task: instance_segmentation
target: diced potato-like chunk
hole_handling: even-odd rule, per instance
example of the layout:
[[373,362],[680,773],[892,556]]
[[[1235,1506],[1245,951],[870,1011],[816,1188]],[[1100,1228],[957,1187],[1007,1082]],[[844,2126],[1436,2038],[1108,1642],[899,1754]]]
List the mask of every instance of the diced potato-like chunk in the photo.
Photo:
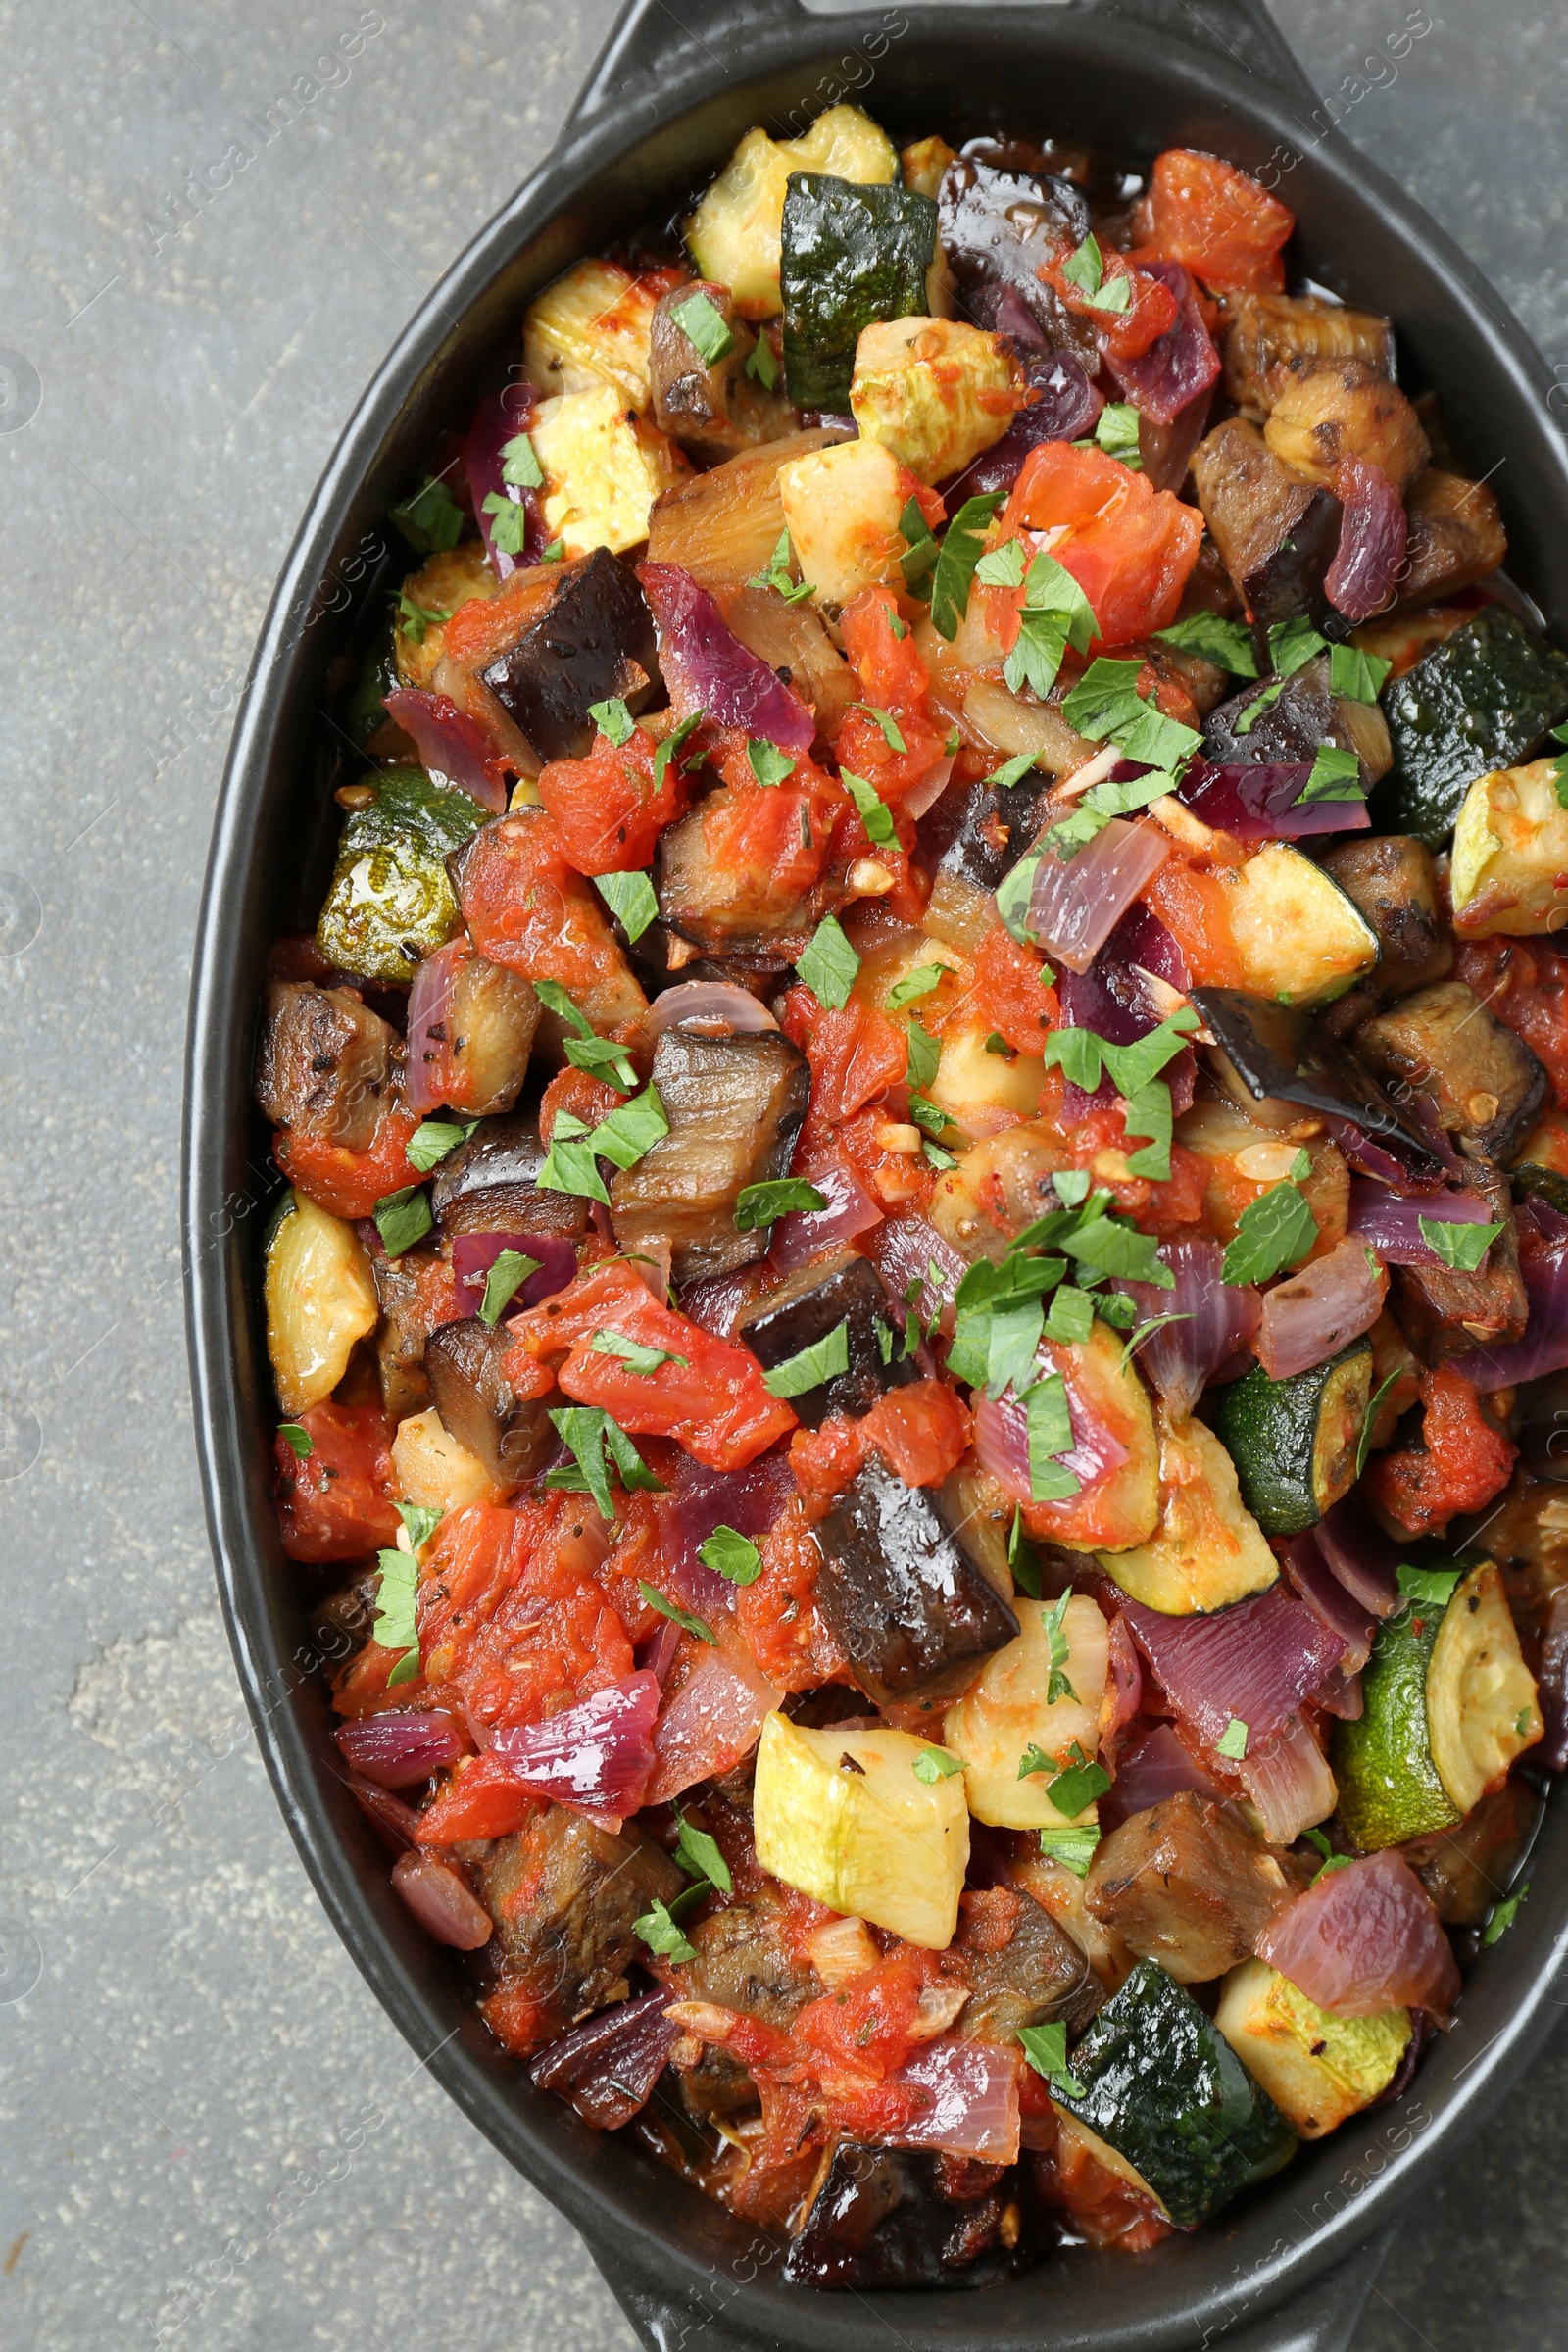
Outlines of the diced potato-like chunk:
[[944,1032],[938,1070],[927,1091],[930,1100],[949,1111],[960,1126],[975,1121],[996,1123],[991,1114],[1001,1111],[1027,1120],[1035,1114],[1046,1076],[1043,1057],[988,1050],[986,1037],[995,1033],[979,1027],[954,1026]]
[[703,277],[728,287],[742,316],[755,320],[776,316],[781,308],[780,271],[783,209],[789,176],[795,171],[821,173],[862,184],[887,184],[895,178],[897,155],[885,133],[859,109],[840,103],[827,109],[802,138],[775,143],[760,126],[747,132],[722,173],[706,192],[686,227],[687,240]]
[[523,359],[528,375],[544,394],[563,394],[592,390],[608,381],[639,410],[649,411],[652,401],[649,355],[652,320],[661,288],[605,260],[589,259],[580,262],[532,302],[524,317]]
[[859,1917],[922,1948],[944,1950],[953,1939],[969,1850],[968,1813],[961,1771],[921,1778],[914,1768],[932,1744],[896,1729],[807,1729],[774,1712],[762,1725],[754,1780],[754,1833],[760,1867],[843,1915]]
[[1022,1830],[1063,1826],[1069,1819],[1089,1824],[1099,1818],[1093,1806],[1079,1816],[1064,1816],[1046,1793],[1054,1774],[1039,1771],[1019,1779],[1019,1765],[1031,1743],[1065,1767],[1074,1741],[1088,1761],[1097,1747],[1099,1713],[1107,1672],[1108,1626],[1096,1601],[1076,1593],[1068,1599],[1061,1630],[1068,1647],[1062,1674],[1071,1692],[1049,1701],[1053,1658],[1046,1621],[1052,1605],[1017,1595],[1014,1604],[1020,1628],[1018,1638],[989,1659],[979,1677],[946,1714],[944,1743],[964,1759],[967,1801],[973,1817],[993,1826]]
[[294,1208],[279,1221],[267,1251],[265,1281],[268,1348],[282,1411],[294,1416],[327,1399],[343,1376],[355,1345],[377,1326],[379,1307],[369,1258],[352,1225],[324,1211],[301,1194],[294,1195]]
[[932,134],[905,148],[900,157],[905,185],[912,191],[934,200],[939,196],[942,179],[949,164],[956,160],[956,151],[938,134]]
[[686,463],[665,436],[627,409],[625,394],[604,382],[594,388],[570,392],[542,404],[530,431],[534,450],[547,480],[541,497],[544,521],[552,539],[560,538],[568,559],[602,546],[616,554],[647,539],[653,502],[687,473]]
[[1410,2038],[1409,2012],[1395,2007],[1364,2018],[1341,2019],[1321,2010],[1265,1962],[1253,1957],[1227,1975],[1214,2020],[1219,2031],[1303,2139],[1321,2138],[1382,2094],[1394,2078]]
[[802,575],[827,605],[840,609],[867,586],[900,583],[897,561],[907,545],[899,523],[912,487],[912,478],[890,450],[875,440],[861,439],[835,445],[791,462],[779,470],[778,481],[784,514]]
[[453,1511],[501,1492],[482,1463],[450,1436],[434,1407],[405,1419],[399,1426],[390,1451],[397,1494],[409,1502],[445,1511]]
[[858,340],[850,403],[862,436],[884,443],[922,481],[931,484],[962,470],[1004,433],[1025,396],[1021,368],[1004,338],[966,323],[944,318],[916,317],[871,323]]
[[1482,775],[1470,786],[1459,813],[1453,840],[1450,887],[1455,929],[1466,937],[1524,936],[1559,931],[1568,916],[1568,811],[1557,799],[1555,759],[1543,759],[1522,766]]

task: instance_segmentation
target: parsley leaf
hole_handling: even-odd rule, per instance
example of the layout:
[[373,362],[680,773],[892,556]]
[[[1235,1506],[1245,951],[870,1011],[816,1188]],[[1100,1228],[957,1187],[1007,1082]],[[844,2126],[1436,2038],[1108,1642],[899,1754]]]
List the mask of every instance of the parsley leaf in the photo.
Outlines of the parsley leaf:
[[1096,424],[1094,440],[1102,451],[1135,470],[1142,470],[1139,440],[1140,424],[1138,409],[1129,403],[1106,403]]
[[1037,1381],[1022,1396],[1026,1416],[1031,1500],[1038,1501],[1066,1499],[1081,1490],[1081,1482],[1075,1473],[1054,1457],[1071,1449],[1074,1440],[1064,1382],[1061,1374],[1054,1372]]
[[589,705],[587,713],[594,721],[599,731],[616,748],[624,746],[629,740],[634,730],[634,721],[623,699],[617,697]]
[[423,1120],[405,1147],[406,1158],[422,1173],[426,1173],[475,1131],[477,1121],[459,1123]]
[[1084,2097],[1087,2087],[1073,2076],[1067,2066],[1065,2023],[1059,2020],[1045,2024],[1018,2028],[1017,2034],[1030,2066],[1048,2081],[1054,2089],[1059,2089],[1069,2096]]
[[605,873],[594,877],[595,887],[624,930],[629,941],[635,943],[657,918],[659,911],[656,894],[649,873],[640,871]]
[[656,1896],[649,1912],[637,1918],[633,1924],[634,1932],[651,1951],[679,1965],[696,1959],[695,1947],[689,1942],[664,1902]]
[[888,992],[886,1003],[888,1010],[898,1010],[933,992],[939,987],[949,967],[941,963],[930,963],[919,967],[897,981]]
[[1050,1668],[1046,1705],[1053,1705],[1063,1699],[1077,1702],[1077,1694],[1065,1672],[1069,1652],[1064,1628],[1065,1613],[1073,1592],[1070,1585],[1054,1606],[1042,1610],[1042,1621],[1049,1644]]
[[770,391],[776,387],[779,372],[778,365],[770,340],[765,332],[760,330],[755,348],[745,362],[745,372],[762,385],[763,389]]
[[561,983],[546,976],[532,982],[536,998],[581,1038],[586,1039],[594,1036],[592,1025]]
[[948,525],[933,575],[931,609],[933,622],[941,635],[951,643],[967,610],[974,572],[982,550],[984,536],[998,508],[1005,503],[1005,492],[986,493],[965,501]]
[[444,482],[428,475],[410,498],[393,505],[389,512],[390,519],[416,552],[427,554],[455,547],[464,527],[464,514]]
[[1229,1760],[1239,1761],[1245,1759],[1248,1751],[1249,1728],[1245,1721],[1231,1716],[1225,1731],[1215,1742],[1215,1753]]
[[656,750],[654,767],[654,785],[656,791],[662,786],[669,765],[707,715],[706,710],[700,710],[680,720]]
[[1327,642],[1302,614],[1287,622],[1271,624],[1268,630],[1268,641],[1271,661],[1277,676],[1282,682],[1326,649]]
[[1098,628],[1094,611],[1078,582],[1053,556],[1043,552],[1035,556],[1028,570],[1017,639],[1004,666],[1004,683],[1016,694],[1025,684],[1042,701],[1048,696],[1055,682],[1066,647],[1085,654]]
[[387,1257],[394,1258],[404,1253],[432,1229],[433,1220],[427,1197],[420,1187],[410,1186],[383,1197],[375,1205],[373,1215]]
[[757,1544],[734,1529],[721,1523],[698,1547],[697,1556],[704,1565],[738,1587],[750,1586],[761,1573],[761,1556]]
[[1062,1237],[1061,1248],[1098,1275],[1114,1275],[1165,1289],[1175,1289],[1175,1278],[1159,1258],[1155,1237],[1102,1213]]
[[278,1433],[298,1461],[308,1459],[314,1451],[314,1442],[309,1432],[299,1422],[284,1422],[278,1425]]
[[[922,602],[931,596],[931,576],[940,559],[940,545],[926,520],[917,499],[911,496],[906,503],[900,517],[900,530],[906,542],[906,550],[899,560],[906,591]],[[903,635],[903,624],[894,616],[890,616],[897,637]]]
[[1349,645],[1336,644],[1330,648],[1330,688],[1335,696],[1374,705],[1392,668],[1392,662],[1379,657],[1368,655]]
[[861,963],[837,919],[829,914],[821,920],[809,944],[795,965],[801,979],[826,1008],[841,1008],[847,1004]]
[[1373,1431],[1382,1402],[1399,1377],[1399,1367],[1387,1375],[1370,1397],[1364,1412],[1356,1447],[1354,1476],[1358,1480],[1363,1472]]
[[1505,1229],[1501,1223],[1485,1225],[1420,1216],[1417,1221],[1421,1238],[1446,1266],[1458,1271],[1473,1272],[1478,1270],[1493,1242],[1500,1237]]
[[441,1508],[416,1504],[400,1500],[395,1504],[416,1556],[420,1552],[445,1515]]
[[1086,1344],[1091,1338],[1096,1299],[1091,1293],[1072,1285],[1062,1284],[1053,1293],[1045,1326],[1048,1336],[1059,1344]]
[[1526,1882],[1516,1892],[1498,1902],[1493,1907],[1482,1933],[1481,1940],[1484,1947],[1489,1948],[1495,1944],[1514,1923],[1520,1906],[1530,1891],[1530,1883]]
[[1136,1324],[1123,1348],[1118,1368],[1124,1371],[1128,1363],[1144,1343],[1158,1330],[1177,1321],[1193,1319],[1193,1309],[1152,1317]]
[[790,535],[787,527],[780,535],[766,568],[749,580],[748,585],[760,588],[771,588],[788,603],[800,602],[813,593],[809,582],[794,580],[789,567],[793,558]]
[[502,447],[502,478],[505,485],[515,488],[536,489],[544,487],[545,477],[529,435],[524,431],[510,440]]
[[490,518],[490,535],[493,546],[499,551],[516,557],[524,553],[529,521],[528,508],[519,500],[514,500],[504,493],[492,492],[484,499],[482,513]]
[[670,1351],[646,1346],[614,1330],[597,1330],[589,1344],[591,1351],[612,1356],[625,1362],[629,1372],[649,1378],[667,1362],[689,1368],[689,1359]]
[[747,1231],[768,1226],[788,1213],[815,1214],[830,1206],[826,1196],[808,1181],[793,1176],[749,1185],[741,1189],[736,1199],[733,1221],[738,1231]]
[[706,292],[699,287],[671,309],[670,315],[707,366],[710,368],[734,350],[734,338],[720,312]]
[[603,1408],[573,1406],[551,1410],[549,1418],[573,1458],[575,1467],[561,1466],[545,1473],[545,1485],[556,1489],[590,1494],[604,1519],[612,1521],[615,1511],[610,1484],[610,1465],[618,1473],[622,1486],[628,1491],[663,1492],[662,1483],[645,1466],[631,1439]]
[[1021,946],[1034,947],[1038,946],[1038,936],[1028,922],[1035,884],[1043,853],[1036,851],[1019,859],[1004,876],[996,893],[998,912],[1007,932]]
[[[1568,808],[1568,749],[1553,756],[1552,766],[1554,787],[1559,806]],[[1549,731],[1551,739],[1568,747],[1568,722],[1551,727]]]
[[819,1341],[809,1345],[763,1374],[763,1385],[771,1396],[786,1399],[805,1394],[830,1380],[847,1373],[849,1366],[848,1321],[841,1323]]
[[898,723],[891,713],[878,707],[857,702],[847,705],[848,709],[858,710],[870,717],[879,729],[888,748],[898,754],[906,754],[907,746]]
[[656,1612],[675,1623],[688,1633],[711,1646],[717,1647],[716,1637],[704,1619],[681,1608],[645,1581],[639,1579],[639,1590],[646,1604]]
[[380,1574],[377,1592],[377,1613],[370,1636],[377,1645],[403,1651],[388,1680],[399,1684],[415,1679],[419,1670],[420,1660],[416,1621],[417,1564],[413,1553],[387,1547],[377,1552]]
[[[941,1047],[938,1041],[928,1033],[917,1018],[911,1018],[906,1027],[907,1063],[906,1074],[909,1086],[919,1092],[927,1090],[935,1077],[940,1063]],[[942,1132],[942,1125],[937,1125],[936,1132]]]
[[1203,611],[1153,634],[1156,642],[1164,642],[1206,661],[1241,678],[1257,678],[1258,672],[1249,629],[1240,621],[1225,618],[1211,611]]
[[1021,538],[1015,537],[1004,542],[981,557],[976,567],[975,576],[983,585],[1016,587],[1023,583],[1027,563],[1027,552]]
[[1429,1570],[1402,1563],[1396,1572],[1398,1591],[1407,1599],[1446,1608],[1451,1599],[1460,1580],[1460,1570]]
[[750,737],[746,747],[749,765],[758,784],[769,788],[781,785],[794,770],[797,764],[796,760],[769,741]]
[[1039,1834],[1040,1849],[1045,1856],[1058,1862],[1080,1878],[1086,1878],[1102,1834],[1096,1823],[1042,1829]]
[[603,1076],[619,1091],[630,1094],[637,1084],[636,1073],[624,1047],[611,1039],[592,1036],[587,1038],[567,1038],[563,1049],[571,1066],[595,1076]]
[[1262,1282],[1283,1270],[1297,1265],[1313,1246],[1320,1228],[1297,1181],[1291,1180],[1275,1185],[1249,1203],[1239,1219],[1236,1235],[1227,1246],[1222,1262],[1222,1281],[1239,1286]]
[[868,839],[875,844],[886,845],[897,838],[892,812],[871,784],[848,769],[840,767],[840,779],[861,819]]
[[638,1163],[655,1145],[669,1133],[668,1121],[656,1087],[652,1083],[642,1093],[612,1109],[593,1132],[592,1145],[596,1153],[611,1159],[623,1171]]
[[946,1750],[928,1746],[912,1762],[911,1769],[916,1779],[929,1786],[962,1772],[964,1767],[963,1759]]
[[1080,291],[1090,308],[1119,314],[1128,308],[1131,296],[1131,275],[1125,271],[1107,280],[1099,241],[1091,230],[1062,267],[1062,275]]
[[710,1834],[685,1819],[676,1806],[677,1837],[675,1858],[691,1877],[727,1893],[732,1892],[732,1876],[717,1844]]
[[1084,1759],[1075,1741],[1071,1752],[1078,1760],[1048,1784],[1047,1794],[1059,1812],[1071,1819],[1083,1812],[1108,1790],[1111,1785],[1110,1775],[1099,1764]]
[[399,624],[404,636],[415,645],[422,645],[428,628],[433,625],[440,625],[452,617],[452,610],[420,606],[404,591],[400,591],[398,603]]
[[1239,736],[1250,733],[1256,722],[1279,698],[1283,692],[1286,680],[1277,676],[1251,700],[1234,722],[1234,733]]
[[1041,1576],[1038,1555],[1023,1531],[1020,1506],[1016,1506],[1007,1541],[1007,1562],[1016,1588],[1031,1597],[1039,1599],[1041,1591]]
[[541,560],[546,563],[556,563],[564,560],[564,538],[559,537],[547,545],[543,551]]
[[542,1261],[511,1249],[504,1249],[487,1271],[482,1301],[478,1311],[480,1320],[489,1328],[494,1328],[504,1310],[531,1273],[538,1270]]
[[1360,762],[1354,751],[1326,743],[1318,747],[1308,779],[1299,796],[1301,803],[1317,801],[1359,801],[1365,798],[1360,778]]

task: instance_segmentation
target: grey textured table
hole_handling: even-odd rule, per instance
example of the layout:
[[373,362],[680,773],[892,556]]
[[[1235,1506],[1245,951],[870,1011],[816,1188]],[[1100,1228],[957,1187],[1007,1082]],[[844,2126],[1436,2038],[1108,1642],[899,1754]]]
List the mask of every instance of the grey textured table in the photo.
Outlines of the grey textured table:
[[[544,150],[611,17],[607,1],[487,0],[319,11],[286,0],[7,0],[1,5],[0,500],[5,661],[0,757],[0,976],[7,1045],[0,1312],[0,1595],[6,1634],[0,1734],[0,2342],[60,2352],[172,2342],[202,2352],[432,2344],[624,2352],[632,2337],[572,2234],[437,2093],[380,2013],[318,1909],[255,1758],[213,1594],[186,1404],[175,1198],[188,945],[224,743],[250,646],[299,511],[362,384],[427,286]],[[1563,370],[1568,55],[1555,0],[1452,0],[1442,18],[1390,0],[1281,0],[1278,13],[1321,92],[1345,88],[1348,132],[1388,161],[1485,266]],[[1557,2352],[1567,2332],[1559,2210],[1568,2157],[1568,2029],[1429,2205],[1409,2216],[1357,2340],[1364,2352],[1486,2343],[1489,2352]],[[1408,18],[1432,26],[1395,66],[1386,47]]]

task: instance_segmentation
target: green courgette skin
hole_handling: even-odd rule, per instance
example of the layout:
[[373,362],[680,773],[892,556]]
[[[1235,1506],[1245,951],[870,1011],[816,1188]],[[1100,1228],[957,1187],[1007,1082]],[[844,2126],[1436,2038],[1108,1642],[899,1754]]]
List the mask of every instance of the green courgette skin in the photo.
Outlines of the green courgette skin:
[[1296,2132],[1192,1996],[1153,1960],[1143,1960],[1093,2022],[1071,2054],[1070,2067],[1082,2095],[1052,2086],[1056,2101],[1126,2159],[1157,2194],[1173,2222],[1184,2229],[1200,2225],[1242,2189],[1281,2169],[1298,2146]]
[[1362,1338],[1315,1368],[1282,1381],[1271,1380],[1260,1364],[1217,1392],[1211,1425],[1235,1463],[1242,1498],[1267,1536],[1289,1536],[1313,1526],[1353,1481],[1353,1436],[1347,1476],[1326,1487],[1319,1481],[1316,1454],[1320,1417],[1343,1392],[1346,1367],[1355,1367],[1369,1394],[1372,1357],[1371,1342]]
[[1370,797],[1373,830],[1415,834],[1435,848],[1451,833],[1468,786],[1483,774],[1519,763],[1532,756],[1549,728],[1568,712],[1568,657],[1532,631],[1501,605],[1492,605],[1415,662],[1406,674],[1384,691],[1383,702],[1394,752],[1394,765]]
[[856,346],[861,328],[871,323],[926,312],[926,273],[935,253],[938,211],[933,201],[895,184],[861,185],[825,174],[795,172],[789,178],[783,218],[781,274],[784,362],[789,398],[798,409],[847,415]]
[[1331,1762],[1339,1791],[1339,1815],[1352,1841],[1366,1853],[1455,1824],[1459,1816],[1435,1768],[1427,1726],[1426,1695],[1428,1669],[1446,1609],[1440,1603],[1412,1602],[1379,1626],[1362,1678],[1363,1712],[1355,1721],[1338,1721],[1334,1728]]
[[332,882],[318,920],[317,938],[321,953],[342,969],[361,976],[396,982],[411,981],[418,961],[444,944],[458,924],[458,905],[445,864],[449,855],[465,845],[484,822],[484,812],[469,795],[432,782],[421,769],[404,767],[382,771],[374,777],[376,800],[364,808],[351,811],[344,826]]

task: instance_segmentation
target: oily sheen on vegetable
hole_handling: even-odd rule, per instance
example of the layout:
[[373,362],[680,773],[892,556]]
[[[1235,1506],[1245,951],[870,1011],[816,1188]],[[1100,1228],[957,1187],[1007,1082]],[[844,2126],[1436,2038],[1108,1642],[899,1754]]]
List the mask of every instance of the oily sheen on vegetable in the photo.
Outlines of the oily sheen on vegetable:
[[546,285],[388,514],[406,556],[331,715],[333,866],[315,931],[274,944],[253,1079],[280,1180],[262,1247],[281,1555],[327,1665],[336,1758],[411,1915],[466,1967],[485,2029],[543,2090],[785,2241],[791,2288],[983,2285],[1046,2260],[1108,2260],[1203,2225],[1317,2139],[1403,2086],[1528,1897],[1527,1828],[1568,1751],[1568,1592],[1553,1451],[1568,1336],[1568,665],[1507,580],[1497,505],[1400,383],[1398,322],[1343,307],[1298,270],[1289,208],[1221,156],[1091,157],[1062,121],[907,145],[844,102],[787,140],[759,125],[682,211]]

